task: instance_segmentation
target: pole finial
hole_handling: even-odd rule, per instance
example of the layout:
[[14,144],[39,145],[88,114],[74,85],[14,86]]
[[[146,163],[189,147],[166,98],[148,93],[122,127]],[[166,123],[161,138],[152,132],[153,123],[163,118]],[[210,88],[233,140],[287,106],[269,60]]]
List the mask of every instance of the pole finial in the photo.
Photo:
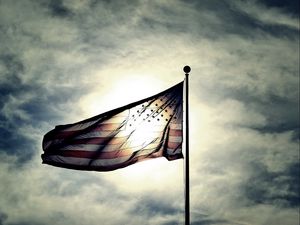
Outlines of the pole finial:
[[187,75],[191,70],[190,66],[186,65],[183,69],[183,70]]

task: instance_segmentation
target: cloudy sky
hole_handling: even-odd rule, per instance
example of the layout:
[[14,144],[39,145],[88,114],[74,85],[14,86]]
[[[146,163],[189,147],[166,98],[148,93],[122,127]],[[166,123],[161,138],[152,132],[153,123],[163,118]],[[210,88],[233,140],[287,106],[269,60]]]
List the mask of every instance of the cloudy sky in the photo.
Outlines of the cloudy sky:
[[125,1],[69,0],[0,0],[0,225],[124,225],[183,225],[184,208],[183,159],[169,162],[164,158],[146,161],[112,172],[92,172],[69,170],[41,164],[41,142],[44,134],[59,124],[73,123],[157,93],[183,80],[183,66],[190,65],[192,69],[190,76],[190,123],[191,219],[193,225],[299,225],[299,115],[299,1],[259,0],[187,0],[129,0]]

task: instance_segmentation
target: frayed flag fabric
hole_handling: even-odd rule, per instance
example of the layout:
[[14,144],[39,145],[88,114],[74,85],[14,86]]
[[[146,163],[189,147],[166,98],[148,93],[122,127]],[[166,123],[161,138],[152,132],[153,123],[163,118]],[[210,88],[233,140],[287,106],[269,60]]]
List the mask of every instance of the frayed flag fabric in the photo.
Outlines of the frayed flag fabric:
[[55,166],[66,168],[82,170],[105,171],[110,171],[122,168],[140,161],[160,157],[164,157],[169,160],[175,160],[183,157],[182,151],[183,131],[183,81],[176,85],[162,92],[150,97],[104,113],[88,119],[72,124],[55,126],[55,129],[49,132],[44,136],[43,143],[43,152],[42,156],[43,163]]

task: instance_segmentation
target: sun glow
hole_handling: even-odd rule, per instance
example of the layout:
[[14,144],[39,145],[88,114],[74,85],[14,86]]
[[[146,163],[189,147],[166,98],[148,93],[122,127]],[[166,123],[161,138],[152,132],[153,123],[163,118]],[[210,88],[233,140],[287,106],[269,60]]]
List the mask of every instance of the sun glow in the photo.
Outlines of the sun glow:
[[80,101],[81,108],[83,109],[84,116],[93,116],[107,111],[112,109],[117,108],[153,95],[163,90],[163,83],[159,80],[154,78],[149,75],[124,75],[123,78],[116,77],[114,74],[110,80],[100,84],[96,82],[91,93],[81,98]]
[[[80,102],[80,106],[83,111],[82,118],[87,118],[128,104],[154,95],[168,88],[173,84],[162,79],[158,79],[152,74],[125,74],[107,73],[112,74],[110,78],[103,79],[103,73],[101,79],[101,83],[95,83],[91,92],[91,93],[81,98]],[[117,181],[122,187],[128,191],[138,191],[144,184],[149,182],[149,180],[154,184],[159,182],[161,183],[170,179],[170,177],[174,176],[174,170],[177,171],[175,181],[181,180],[181,176],[177,176],[182,173],[183,161],[181,160],[177,160],[169,162],[163,157],[152,160],[148,160],[131,165],[120,170],[113,171],[109,173],[104,173],[105,178],[113,182]],[[137,143],[130,143],[133,145],[140,145],[140,142],[145,139],[147,128],[139,127],[142,132],[138,132],[134,135],[139,135],[133,139]],[[120,78],[120,74],[122,74],[122,78]],[[151,176],[151,174],[155,174],[155,176]]]

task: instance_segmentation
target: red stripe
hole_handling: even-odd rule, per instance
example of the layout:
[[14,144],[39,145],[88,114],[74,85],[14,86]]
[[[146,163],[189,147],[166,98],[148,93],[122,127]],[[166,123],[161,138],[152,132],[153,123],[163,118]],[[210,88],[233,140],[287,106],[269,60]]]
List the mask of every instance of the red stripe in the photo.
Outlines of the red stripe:
[[180,142],[181,143],[177,142],[168,142],[167,147],[167,148],[172,149],[177,149],[175,148],[181,147],[182,143]]
[[74,150],[55,150],[49,151],[45,153],[45,156],[56,155],[62,156],[65,157],[86,158],[91,159],[115,159],[121,157],[129,156],[134,154],[135,153],[139,152],[143,153],[143,151],[150,151],[149,155],[150,153],[151,155],[151,151],[155,151],[157,146],[153,148],[147,148],[143,149],[142,147],[137,151],[130,148],[118,150],[107,152],[101,152],[101,150],[97,151]]
[[[103,166],[83,165],[79,165],[67,164],[59,162],[53,161],[48,161],[46,160],[44,155],[42,155],[43,163],[54,166],[78,170],[97,171],[110,171],[126,167],[135,163],[143,161],[150,159],[161,157],[163,156],[162,151],[157,151],[159,152],[152,153],[152,154],[134,157],[131,159],[125,162],[109,166]],[[182,153],[178,153],[178,154],[170,156],[164,156],[169,160],[174,160],[178,159],[183,158],[183,157]]]
[[63,147],[64,146],[70,145],[85,144],[105,145],[113,145],[120,144],[124,143],[127,139],[129,137],[111,137],[113,138],[107,137],[102,137],[98,138],[90,138],[80,139],[66,140],[61,142],[57,144],[50,144],[47,148],[43,147],[44,152],[47,152],[52,151],[58,148],[60,148],[59,146]]
[[[97,151],[74,150],[51,150],[46,152],[45,155],[57,155],[65,157],[85,158],[94,159],[113,159],[132,155],[134,152],[138,152],[130,148],[126,149],[118,150],[107,152],[101,152],[101,150]],[[172,149],[176,149],[181,146],[182,143],[174,142],[168,142],[167,147],[167,148]],[[155,148],[146,149],[142,149],[141,147],[140,151],[147,150],[153,150],[153,151],[157,148],[153,147]]]
[[169,134],[171,136],[183,136],[183,134],[182,130],[172,129],[170,129]]
[[113,159],[121,157],[129,156],[133,154],[133,152],[129,149],[123,149],[125,150],[120,150],[108,152],[87,151],[75,150],[61,150],[53,151],[45,153],[45,156],[50,155],[57,155],[65,157],[85,158],[92,159]]
[[[52,161],[47,161],[44,159],[43,158],[43,163],[54,166],[71,169],[77,170],[96,171],[104,171],[102,172],[108,171],[112,171],[114,170],[123,168],[138,162],[144,161],[150,159],[161,157],[163,156],[159,154],[151,154],[153,155],[145,156],[139,156],[125,162],[109,166],[104,166],[80,165],[76,165],[68,164]],[[180,153],[181,154],[172,155],[171,157],[167,156],[164,156],[169,160],[174,160],[178,159],[183,158],[182,154]]]
[[68,141],[68,144],[98,144],[100,145],[104,144],[108,145],[113,144],[118,144],[122,143],[127,140],[127,137],[115,137],[111,138],[105,137],[100,137],[98,138],[94,138],[76,139],[71,141],[70,143]]
[[44,137],[48,140],[53,139],[60,139],[72,137],[90,132],[97,131],[114,131],[120,129],[121,124],[119,123],[113,123],[109,124],[101,124],[91,129],[71,131],[57,131],[55,130]]

